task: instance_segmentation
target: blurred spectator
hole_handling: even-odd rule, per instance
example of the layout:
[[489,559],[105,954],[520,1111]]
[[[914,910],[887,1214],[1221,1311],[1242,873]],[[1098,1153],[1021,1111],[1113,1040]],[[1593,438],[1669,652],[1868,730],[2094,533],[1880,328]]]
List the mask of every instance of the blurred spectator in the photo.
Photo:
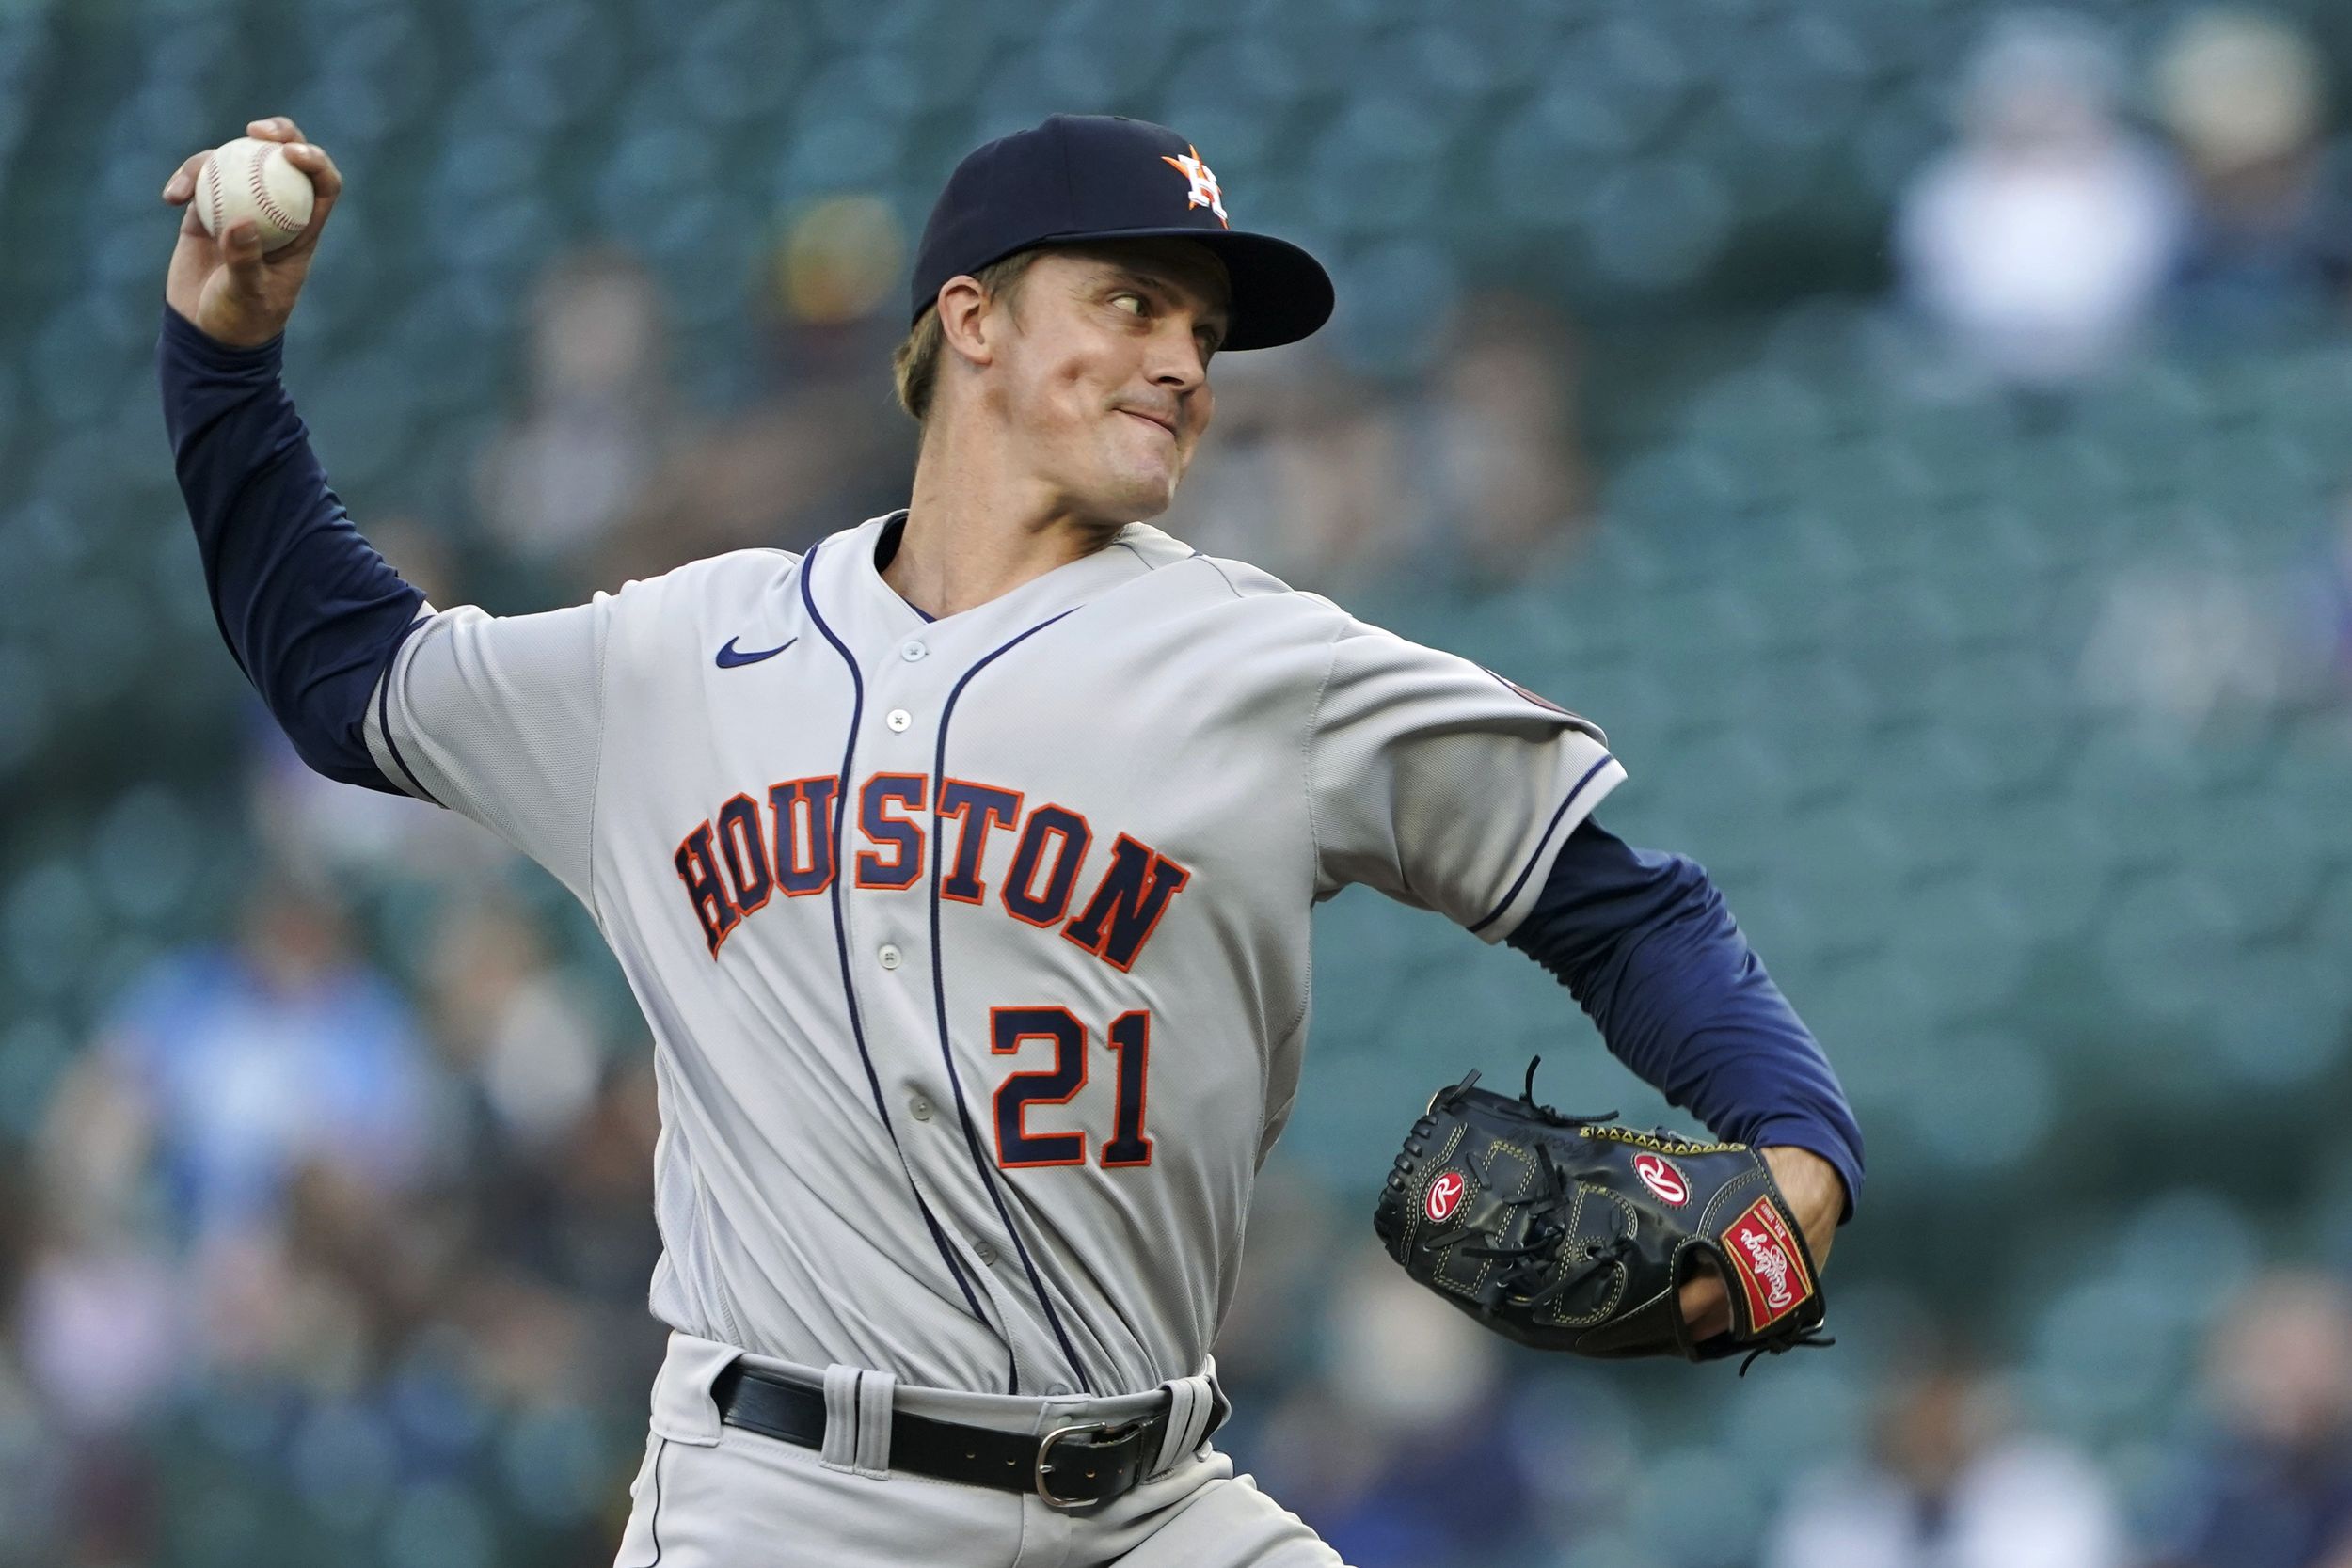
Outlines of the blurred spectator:
[[2154,70],[2157,110],[2187,162],[2195,205],[2183,275],[2189,307],[2216,325],[2237,325],[2259,314],[2313,305],[2352,279],[2352,208],[2330,175],[2324,146],[2327,114],[2326,65],[2303,32],[2281,19],[2255,12],[2217,9],[2192,13],[2174,27]]
[[1168,514],[1154,521],[1204,552],[1248,561],[1300,587],[1343,594],[1404,575],[1435,589],[1506,586],[1573,550],[1590,515],[1592,483],[1580,436],[1579,343],[1556,309],[1520,293],[1499,290],[1474,296],[1454,313],[1433,378],[1400,389],[1387,389],[1349,371],[1312,342],[1280,352],[1223,356],[1213,369],[1217,399],[1214,430]]
[[1564,316],[1545,303],[1516,292],[1499,291],[1470,298],[1456,316],[1453,344],[1441,354],[1423,418],[1408,417],[1409,425],[1426,430],[1432,456],[1424,470],[1430,489],[1428,558],[1454,562],[1460,583],[1492,589],[1522,581],[1543,564],[1573,552],[1590,520],[1592,480],[1581,441],[1581,348]]
[[1335,1310],[1319,1379],[1293,1394],[1276,1414],[1265,1440],[1270,1490],[1312,1525],[1353,1568],[1444,1568],[1489,1563],[1523,1545],[1535,1529],[1534,1487],[1508,1413],[1513,1392],[1502,1380],[1502,1342],[1403,1276],[1381,1252],[1368,1243],[1351,1248],[1343,1277],[1328,1287]]
[[282,1225],[297,1171],[311,1163],[378,1191],[396,1191],[422,1178],[432,1152],[434,1079],[415,1021],[393,988],[352,951],[344,912],[325,892],[281,877],[262,877],[251,889],[234,947],[201,945],[166,956],[135,980],[101,1032],[101,1045],[81,1069],[100,1080],[85,1115],[124,1129],[100,1141],[127,1164],[134,1151],[151,1159],[171,1230],[194,1249]]
[[563,260],[544,275],[532,301],[522,410],[483,449],[476,474],[477,504],[490,533],[517,562],[550,572],[564,589],[580,585],[580,568],[637,498],[670,444],[677,410],[666,362],[669,341],[655,282],[633,258],[594,248]]
[[801,548],[830,532],[906,504],[916,444],[916,426],[895,404],[891,353],[905,331],[901,231],[885,202],[870,197],[845,196],[816,202],[793,219],[759,282],[752,311],[763,334],[770,389],[751,407],[685,437],[651,479],[594,569],[595,586],[610,588],[709,555],[745,547]]
[[598,1086],[602,1054],[595,1022],[557,980],[537,927],[508,899],[487,893],[469,908],[445,910],[429,964],[437,1034],[458,1063],[475,1079],[501,1133],[527,1148],[536,1148],[564,1134],[586,1110]]
[[1205,553],[1248,561],[1298,587],[1342,594],[1403,569],[1421,528],[1406,432],[1394,400],[1343,369],[1311,342],[1292,349],[1219,357],[1213,371],[1216,400],[1213,429],[1168,511],[1153,522]]
[[2084,23],[2057,14],[2028,13],[2000,24],[1965,71],[1960,97],[1960,144],[1926,167],[1903,198],[1895,239],[1906,291],[1963,365],[2010,385],[2036,390],[2061,388],[2103,368],[2128,343],[2176,263],[2184,220],[2178,183],[2160,155],[2130,134],[2115,116],[2121,69],[2112,48]]
[[2164,1568],[2344,1568],[2352,1562],[2352,1302],[2340,1280],[2315,1275],[2278,1274],[2259,1280],[2219,1314],[2207,1356],[2207,1383],[2217,1428],[2166,1494],[2170,1512],[2156,1561]]
[[2124,1544],[2116,1509],[2106,1482],[2082,1455],[2058,1443],[2013,1431],[2003,1391],[1995,1380],[1957,1365],[1943,1365],[1898,1379],[1885,1391],[1868,1460],[1858,1468],[1820,1472],[1800,1482],[1768,1537],[1763,1568],[2116,1568],[2124,1561]]
[[2232,716],[2260,715],[2273,708],[2296,678],[2292,619],[2281,613],[2283,594],[2262,580],[2237,572],[2148,564],[2121,573],[2105,586],[2078,663],[2081,687],[2093,705],[2133,717],[2149,738],[2185,743],[2202,726]]
[[388,985],[351,953],[342,911],[317,891],[266,875],[255,883],[236,947],[198,946],[167,956],[135,978],[89,1053],[67,1073],[35,1138],[39,1237],[15,1325],[17,1352],[57,1442],[58,1555],[50,1560],[96,1566],[153,1560],[159,1479],[142,1433],[178,1394],[226,1370],[301,1386],[347,1388],[376,1365],[433,1297],[435,1275],[418,1265],[419,1243],[432,1233],[398,1212],[429,1167],[433,1085],[412,1019]]

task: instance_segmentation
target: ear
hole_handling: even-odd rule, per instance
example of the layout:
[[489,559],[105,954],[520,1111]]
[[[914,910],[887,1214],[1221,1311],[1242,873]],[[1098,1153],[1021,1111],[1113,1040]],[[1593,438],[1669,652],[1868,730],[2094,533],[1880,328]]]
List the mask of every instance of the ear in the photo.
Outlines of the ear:
[[992,333],[1002,328],[994,306],[975,277],[961,274],[943,285],[934,306],[939,315],[944,346],[975,367],[993,362]]

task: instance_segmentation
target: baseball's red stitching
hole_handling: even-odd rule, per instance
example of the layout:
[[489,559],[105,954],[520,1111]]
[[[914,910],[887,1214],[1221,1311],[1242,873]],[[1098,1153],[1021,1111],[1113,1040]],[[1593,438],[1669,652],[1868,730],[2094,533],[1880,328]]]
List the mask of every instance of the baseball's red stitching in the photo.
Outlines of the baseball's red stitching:
[[211,233],[217,239],[225,242],[222,185],[219,169],[218,157],[216,152],[207,163],[205,171],[208,190],[208,205],[212,215]]
[[302,227],[272,200],[264,186],[262,166],[268,154],[267,150],[254,158],[249,167],[249,185],[259,211],[280,228],[297,233]]

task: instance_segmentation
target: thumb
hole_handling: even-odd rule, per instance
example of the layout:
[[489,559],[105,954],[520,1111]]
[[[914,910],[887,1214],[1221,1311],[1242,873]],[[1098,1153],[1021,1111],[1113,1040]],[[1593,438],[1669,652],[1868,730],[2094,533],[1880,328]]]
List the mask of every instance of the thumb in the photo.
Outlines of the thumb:
[[230,288],[240,297],[258,303],[263,296],[264,268],[257,223],[247,217],[230,225],[224,239],[222,252]]

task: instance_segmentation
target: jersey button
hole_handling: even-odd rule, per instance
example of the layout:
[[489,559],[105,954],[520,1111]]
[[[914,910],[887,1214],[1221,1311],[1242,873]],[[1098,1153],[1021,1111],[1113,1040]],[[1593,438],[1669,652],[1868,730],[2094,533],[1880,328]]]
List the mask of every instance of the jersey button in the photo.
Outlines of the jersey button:
[[932,1107],[928,1099],[920,1095],[915,1095],[909,1100],[908,1108],[910,1115],[918,1121],[929,1121],[932,1113]]
[[900,967],[903,958],[902,951],[893,944],[884,944],[878,950],[877,960],[885,971],[895,971]]
[[976,1256],[984,1266],[993,1266],[997,1258],[997,1252],[993,1243],[983,1241],[976,1243],[974,1250]]
[[919,661],[927,657],[928,649],[922,641],[909,641],[901,647],[901,656],[904,660],[911,663]]
[[904,733],[912,724],[912,716],[906,709],[892,709],[886,716],[885,721],[888,728],[895,733]]

